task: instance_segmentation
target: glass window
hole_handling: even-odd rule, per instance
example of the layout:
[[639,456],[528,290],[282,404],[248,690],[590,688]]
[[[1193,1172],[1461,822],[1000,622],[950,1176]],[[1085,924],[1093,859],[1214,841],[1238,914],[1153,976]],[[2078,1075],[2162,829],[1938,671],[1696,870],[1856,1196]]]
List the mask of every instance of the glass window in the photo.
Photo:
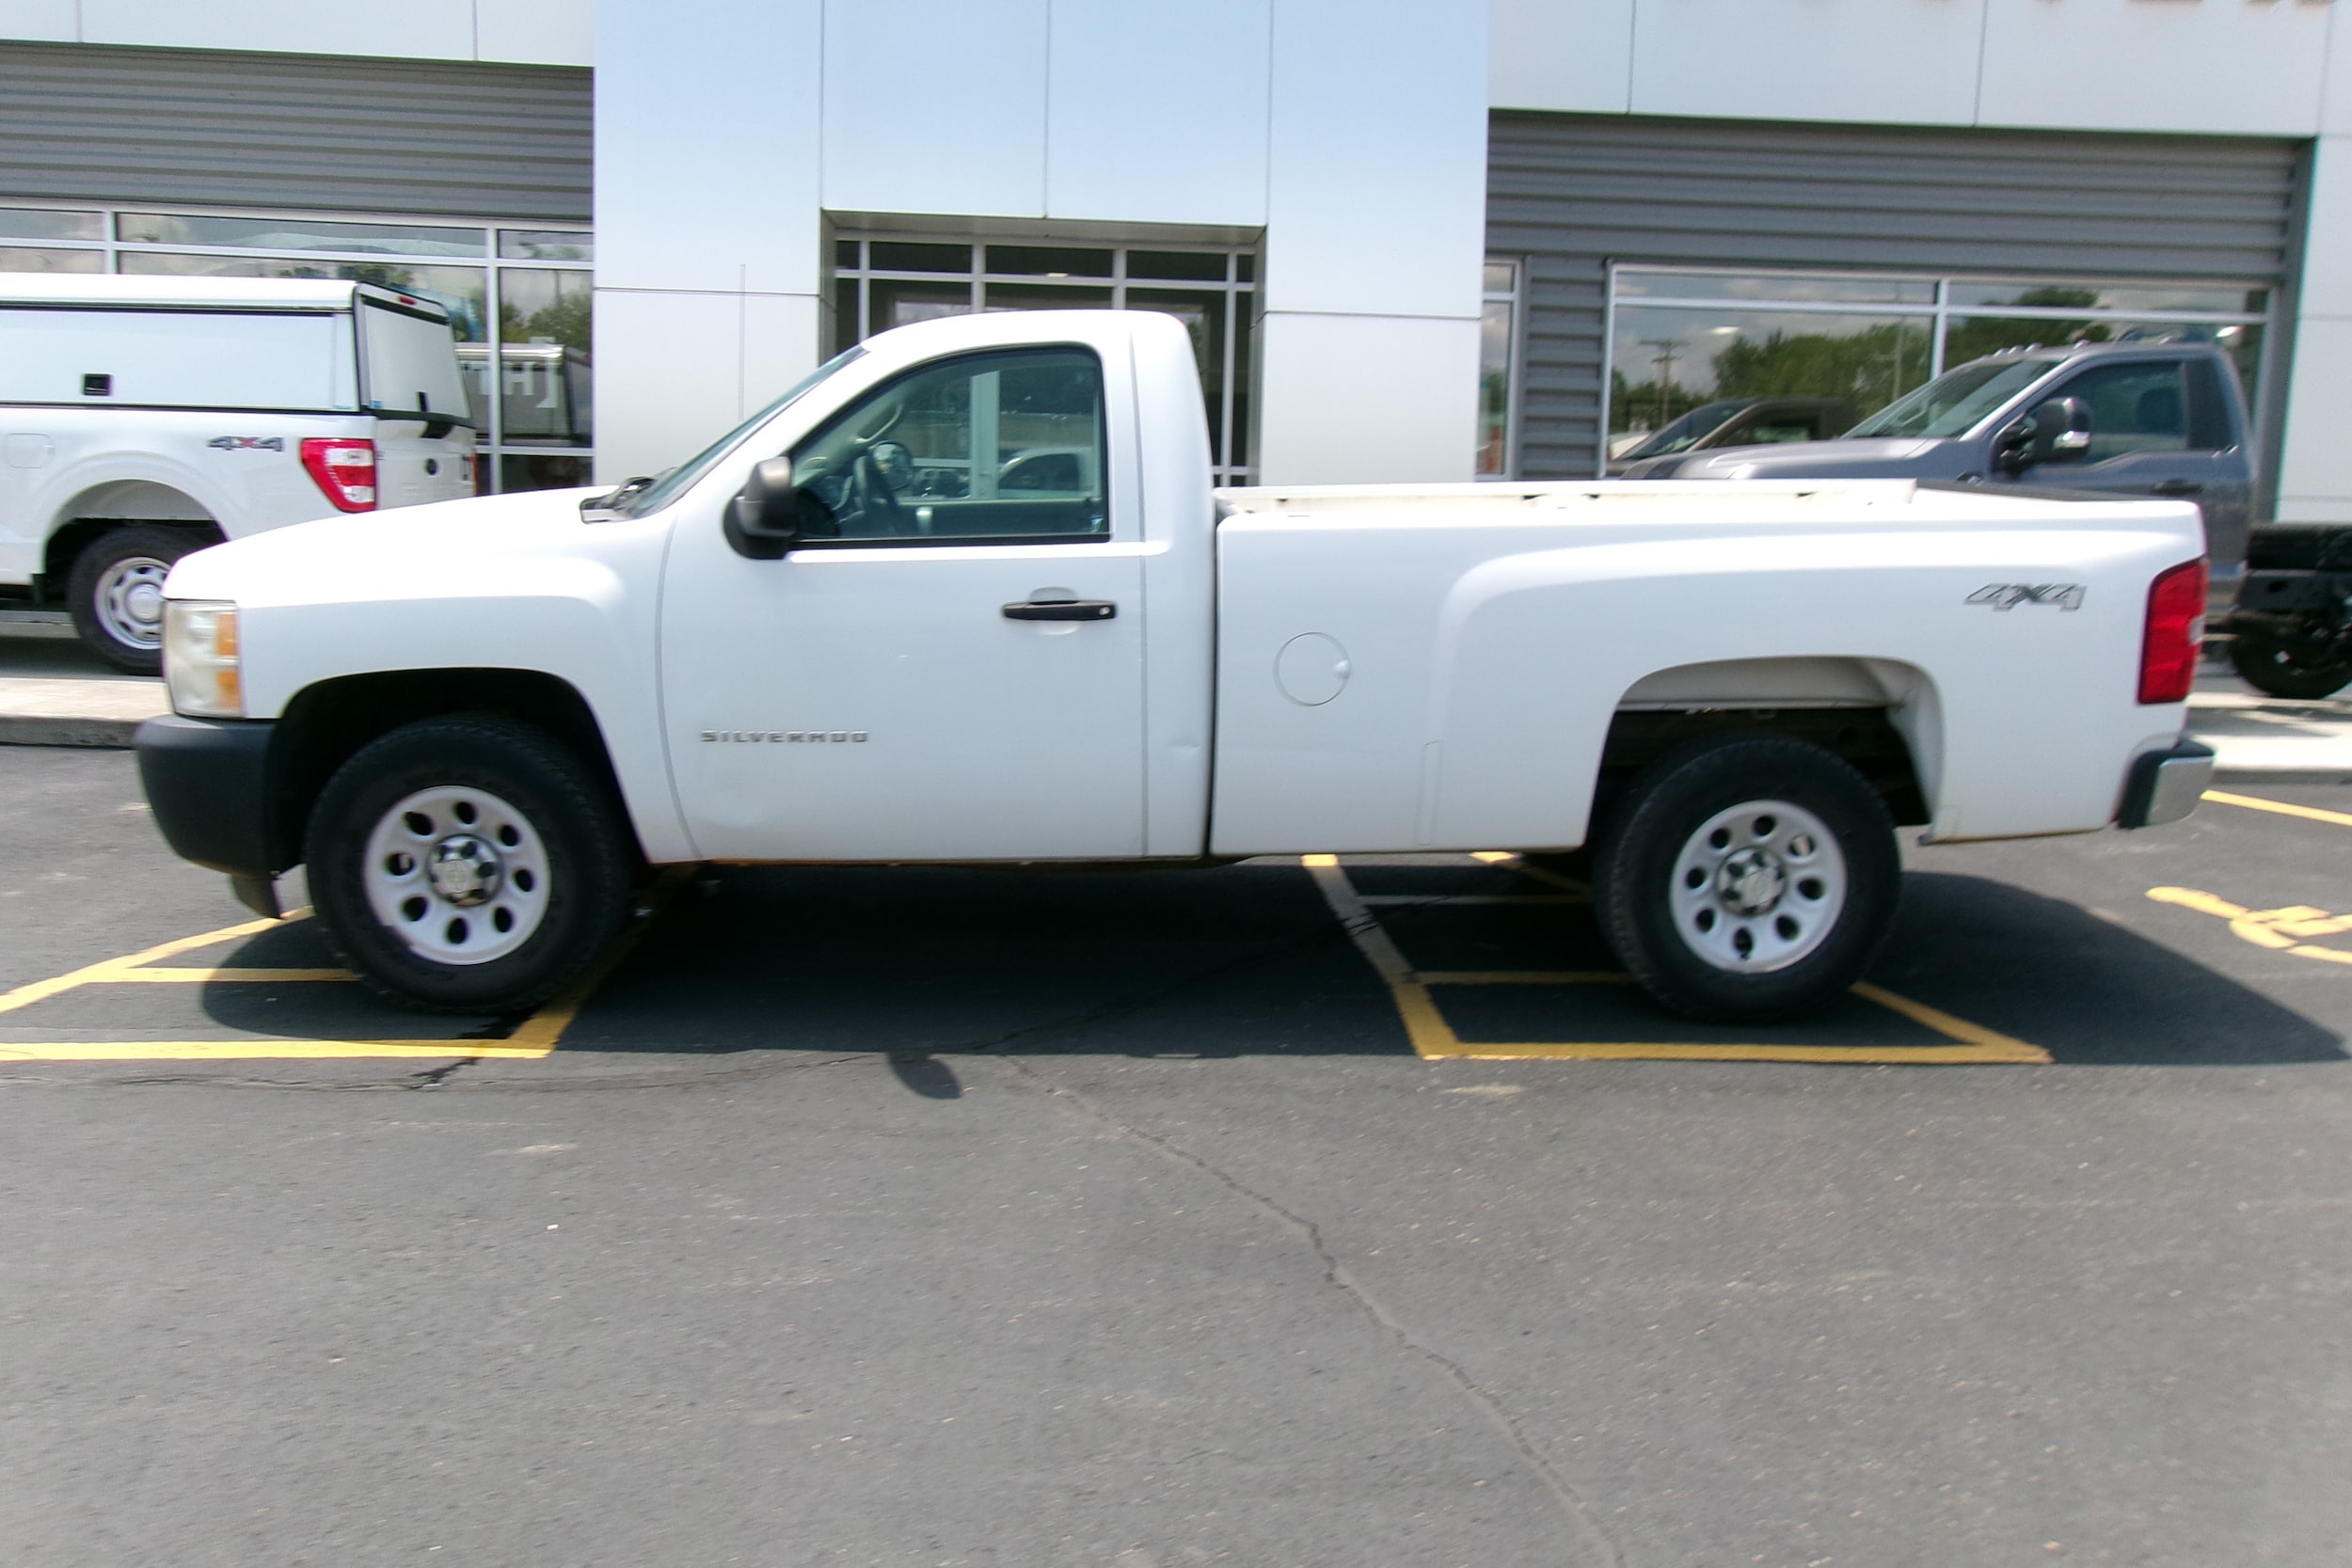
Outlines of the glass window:
[[14,239],[49,240],[100,240],[103,238],[103,216],[101,213],[24,208],[0,208],[0,237]]
[[972,245],[883,242],[870,243],[868,265],[873,270],[887,271],[968,274],[972,267]]
[[1225,348],[1227,295],[1219,292],[1132,288],[1127,294],[1128,309],[1154,310],[1173,316],[1185,325],[1194,350],[1201,383],[1215,464],[1225,464],[1225,433],[1220,427],[1225,388]]
[[972,291],[968,284],[911,283],[878,279],[872,283],[867,335],[924,321],[972,313]]
[[985,247],[985,269],[989,274],[1084,277],[1108,277],[1112,276],[1114,252],[1107,249],[1084,249],[1035,246],[989,245]]
[[2138,451],[2185,451],[2188,446],[2188,407],[2181,361],[2156,360],[2095,366],[2054,387],[2048,396],[2079,398],[2090,404],[2091,440],[2083,461],[2097,462]]
[[691,485],[756,430],[838,371],[865,356],[865,349],[853,346],[832,358],[782,395],[688,461],[647,479],[630,481],[607,499],[607,503],[625,515],[643,516],[658,510]]
[[49,249],[22,246],[0,246],[0,272],[69,273],[100,273],[104,271],[105,255],[102,250]]
[[583,453],[542,453],[524,455],[506,455],[498,459],[500,470],[500,489],[506,492],[582,487],[593,484],[592,457]]
[[592,275],[585,272],[506,267],[500,272],[500,357],[501,438],[506,444],[583,447],[592,445]]
[[1226,252],[1183,252],[1136,250],[1129,252],[1127,272],[1130,279],[1225,281],[1227,276],[1228,260]]
[[1507,473],[1511,352],[1515,309],[1511,300],[1488,300],[1482,305],[1481,334],[1479,435],[1475,472],[1483,476],[1500,476]]
[[232,217],[127,213],[118,215],[118,237],[124,242],[238,247],[268,250],[482,257],[486,253],[485,232],[480,229],[324,221],[287,216]]
[[2177,287],[2119,286],[2105,283],[1954,279],[1948,286],[1947,299],[1954,308],[2006,307],[2133,312],[2179,311],[2259,315],[2267,312],[2268,290],[2259,288],[2183,286]]
[[2256,385],[2264,332],[2260,325],[2145,322],[2116,318],[1994,317],[1953,317],[1947,329],[1947,362],[1956,365],[2010,347],[2133,341],[2214,342],[2229,350],[2244,386]]
[[882,387],[836,417],[792,453],[796,477],[803,487],[803,534],[813,539],[1073,542],[1108,535],[1100,364],[1089,350],[1048,349],[975,356],[923,369]]
[[586,232],[505,230],[500,232],[500,254],[501,258],[531,261],[594,261],[594,235]]
[[1648,297],[1702,300],[1808,303],[1857,303],[1933,305],[1937,286],[1932,279],[1857,277],[1809,277],[1795,275],[1736,275],[1640,271],[1629,269],[1615,273],[1615,291],[1620,297]]
[[1933,318],[1619,306],[1614,317],[1610,428],[1612,459],[1629,459],[1632,451],[1703,404],[1777,397],[1827,400],[1855,412],[1882,406],[1928,380],[1932,361]]
[[988,314],[1020,310],[1113,309],[1115,297],[1110,290],[1031,285],[993,284],[986,290],[984,309]]

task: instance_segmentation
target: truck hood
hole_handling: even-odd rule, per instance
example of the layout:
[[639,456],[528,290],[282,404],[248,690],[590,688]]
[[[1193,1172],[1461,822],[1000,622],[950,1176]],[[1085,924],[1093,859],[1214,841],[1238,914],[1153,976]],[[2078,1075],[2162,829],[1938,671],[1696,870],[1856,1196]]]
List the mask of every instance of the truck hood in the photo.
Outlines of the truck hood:
[[553,588],[572,564],[601,576],[604,556],[621,545],[620,535],[640,536],[649,523],[585,524],[579,504],[594,488],[469,499],[324,519],[266,531],[191,554],[174,565],[165,591],[172,598],[229,600],[248,608],[426,597],[446,598]]
[[1955,460],[1955,442],[1940,439],[1899,438],[1863,438],[1734,447],[1647,460],[1627,468],[1624,479],[1735,480],[1747,479],[1958,477],[1959,469],[1945,471]]

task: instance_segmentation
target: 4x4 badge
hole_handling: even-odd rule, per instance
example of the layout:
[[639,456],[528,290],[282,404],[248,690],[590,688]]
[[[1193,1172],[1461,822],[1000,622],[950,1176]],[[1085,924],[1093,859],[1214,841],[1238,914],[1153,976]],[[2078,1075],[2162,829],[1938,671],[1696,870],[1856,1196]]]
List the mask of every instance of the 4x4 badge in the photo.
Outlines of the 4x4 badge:
[[1970,594],[1965,602],[1969,604],[1989,604],[1997,611],[2007,611],[2022,604],[2053,605],[2065,611],[2077,610],[2082,605],[2086,590],[2084,585],[2070,583],[2045,584],[1990,584]]

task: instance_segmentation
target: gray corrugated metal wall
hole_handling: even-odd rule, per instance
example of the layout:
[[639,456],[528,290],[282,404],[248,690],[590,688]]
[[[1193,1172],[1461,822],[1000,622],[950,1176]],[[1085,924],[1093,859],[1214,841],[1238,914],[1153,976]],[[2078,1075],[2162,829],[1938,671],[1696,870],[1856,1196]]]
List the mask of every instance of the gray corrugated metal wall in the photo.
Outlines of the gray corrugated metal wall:
[[333,210],[405,214],[580,221],[590,217],[592,73],[584,69],[14,43],[0,46],[0,195],[21,198]]
[[2288,284],[2302,144],[2270,139],[1818,126],[1498,112],[1491,118],[1487,219],[1488,252],[1525,261],[1519,468],[1525,478],[1589,478],[1596,470],[1602,388],[1606,271],[1610,261],[1788,268],[1877,268]]

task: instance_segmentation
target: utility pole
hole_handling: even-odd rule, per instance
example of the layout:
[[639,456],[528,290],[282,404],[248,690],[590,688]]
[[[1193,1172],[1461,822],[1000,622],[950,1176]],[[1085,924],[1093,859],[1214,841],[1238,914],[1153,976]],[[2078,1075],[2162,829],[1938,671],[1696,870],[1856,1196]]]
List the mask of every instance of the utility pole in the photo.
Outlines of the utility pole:
[[1656,428],[1662,428],[1668,421],[1668,390],[1674,367],[1683,354],[1678,339],[1639,340],[1640,345],[1655,350],[1652,362],[1657,376],[1658,393],[1658,417]]

